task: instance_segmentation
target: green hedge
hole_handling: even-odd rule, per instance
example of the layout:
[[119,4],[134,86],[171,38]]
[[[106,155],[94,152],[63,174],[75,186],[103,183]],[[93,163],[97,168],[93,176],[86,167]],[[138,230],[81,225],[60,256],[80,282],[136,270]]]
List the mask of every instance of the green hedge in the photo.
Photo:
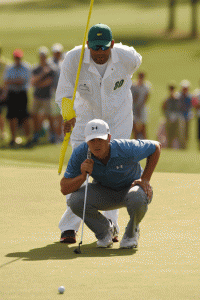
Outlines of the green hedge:
[[[56,0],[58,1],[52,0],[29,0],[31,1],[12,3],[14,4],[1,4],[0,7],[1,10],[5,9],[34,9],[32,10],[39,9],[60,9],[73,7],[76,5],[81,5],[86,4],[84,5],[90,4],[90,0]],[[168,5],[169,1],[170,0],[94,0],[94,4],[96,5],[101,4],[101,5],[105,3],[105,4],[112,3],[114,4],[118,2],[119,3],[132,4],[136,4],[140,6],[150,7],[159,6],[164,6]],[[182,4],[190,2],[190,0],[177,0],[177,4]]]

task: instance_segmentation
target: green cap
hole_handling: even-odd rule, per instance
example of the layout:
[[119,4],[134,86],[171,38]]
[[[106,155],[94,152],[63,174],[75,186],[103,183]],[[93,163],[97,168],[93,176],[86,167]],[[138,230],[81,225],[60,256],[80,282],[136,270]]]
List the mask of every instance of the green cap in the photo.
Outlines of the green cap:
[[99,45],[109,47],[111,46],[112,36],[112,32],[110,28],[107,25],[99,23],[91,27],[89,31],[88,36],[89,48]]

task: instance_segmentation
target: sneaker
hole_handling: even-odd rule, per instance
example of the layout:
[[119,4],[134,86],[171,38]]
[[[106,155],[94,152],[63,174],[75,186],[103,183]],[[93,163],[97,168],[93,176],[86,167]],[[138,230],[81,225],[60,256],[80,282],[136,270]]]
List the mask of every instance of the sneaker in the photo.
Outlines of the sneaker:
[[14,148],[16,145],[15,141],[13,140],[9,143],[9,147]]
[[25,149],[26,148],[31,148],[35,145],[34,144],[32,140],[30,140],[28,141],[24,144]]
[[111,232],[109,231],[106,236],[102,239],[97,241],[97,247],[100,248],[105,248],[112,247],[113,243],[113,239],[112,241],[113,236]]
[[112,240],[113,240],[114,244],[116,242],[119,242],[118,236],[114,236]]
[[33,136],[32,143],[34,143],[34,144],[38,142],[39,138],[40,137],[38,132],[35,132]]
[[97,241],[97,247],[101,248],[105,248],[112,247],[113,243],[113,240],[114,236],[116,230],[117,231],[115,226],[114,225],[111,220],[109,220],[111,224],[110,229],[109,229],[107,234],[104,238]]
[[72,230],[67,230],[61,233],[61,235],[60,242],[63,243],[76,243],[76,231]]
[[128,248],[126,249],[136,248],[138,247],[139,233],[139,228],[137,228],[135,232],[134,237],[131,237],[131,238],[126,235],[126,232],[124,235],[120,243],[120,248]]

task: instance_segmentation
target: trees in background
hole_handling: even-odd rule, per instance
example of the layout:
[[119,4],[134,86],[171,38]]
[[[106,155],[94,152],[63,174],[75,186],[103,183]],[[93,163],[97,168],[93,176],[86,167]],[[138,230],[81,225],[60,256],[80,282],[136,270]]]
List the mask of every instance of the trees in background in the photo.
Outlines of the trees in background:
[[[198,36],[198,4],[199,0],[189,0],[191,4],[191,37],[193,37],[194,38]],[[174,31],[176,26],[175,21],[175,12],[177,0],[170,0],[168,1],[169,9],[169,14],[167,32],[169,32],[169,33]]]
[[168,32],[172,32],[175,28],[175,8],[176,0],[169,0],[169,21],[167,30]]
[[198,16],[198,7],[197,5],[199,0],[191,0],[191,36],[193,37],[197,37],[198,35],[198,24],[197,20]]

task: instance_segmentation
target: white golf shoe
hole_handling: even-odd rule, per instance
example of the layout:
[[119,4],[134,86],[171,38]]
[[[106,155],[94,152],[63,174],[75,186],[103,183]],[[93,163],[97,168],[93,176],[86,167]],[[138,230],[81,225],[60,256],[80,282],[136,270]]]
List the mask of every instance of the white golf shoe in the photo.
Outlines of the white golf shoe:
[[136,248],[138,247],[139,233],[139,228],[137,228],[137,230],[134,235],[134,237],[130,238],[126,236],[128,235],[124,234],[122,239],[120,243],[120,248],[126,248],[130,249],[132,248]]
[[116,230],[115,226],[113,224],[111,220],[111,226],[107,234],[103,239],[99,239],[97,242],[97,247],[101,248],[105,248],[112,247],[113,243],[114,234]]

